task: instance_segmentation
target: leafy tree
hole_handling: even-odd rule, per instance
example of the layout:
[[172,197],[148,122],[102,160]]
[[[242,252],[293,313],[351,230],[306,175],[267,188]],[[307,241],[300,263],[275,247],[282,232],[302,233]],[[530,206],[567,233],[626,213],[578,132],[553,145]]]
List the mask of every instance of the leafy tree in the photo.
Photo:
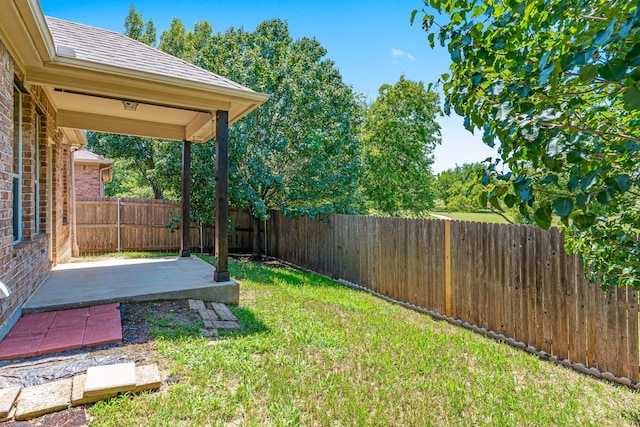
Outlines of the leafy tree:
[[479,200],[483,187],[479,183],[479,179],[484,171],[484,166],[478,162],[473,164],[464,164],[442,172],[437,175],[435,185],[435,193],[437,198],[441,200],[444,205],[446,210],[450,212],[476,212],[481,208],[486,208],[480,205]]
[[141,14],[136,10],[134,5],[131,3],[129,12],[124,24],[125,28],[125,35],[131,38],[142,42],[148,45],[154,46],[156,42],[156,31],[155,26],[152,20],[147,21],[146,26],[143,22]]
[[106,196],[112,196],[136,198],[154,198],[153,190],[149,184],[141,178],[141,174],[131,174],[133,167],[130,160],[124,159],[114,159],[113,168],[113,174],[112,181],[105,184],[104,192]]
[[419,215],[423,214],[434,206],[433,179],[431,168],[433,161],[433,150],[440,141],[440,128],[435,118],[440,113],[437,94],[426,90],[422,82],[415,82],[402,77],[394,86],[386,84],[380,87],[378,97],[370,106],[366,107],[362,127],[363,162],[364,166],[362,185],[369,208],[385,214],[396,215],[404,212]]
[[[315,216],[324,212],[352,212],[359,204],[359,144],[355,136],[359,108],[351,88],[344,83],[333,62],[325,58],[326,50],[314,39],[302,38],[294,41],[290,36],[285,22],[278,20],[262,22],[253,33],[233,28],[210,37],[211,27],[206,23],[197,23],[193,31],[185,32],[182,24],[174,20],[170,30],[162,35],[160,47],[179,56],[253,89],[270,95],[269,101],[230,128],[230,204],[251,214],[255,219],[254,256],[259,257],[259,222],[267,218],[269,209],[281,210],[288,215]],[[192,201],[194,213],[208,223],[214,220],[213,198],[205,195],[214,194],[213,165],[199,168],[215,161],[215,144],[194,145]],[[166,163],[167,170],[174,166]]]
[[580,252],[591,279],[599,281],[602,287],[629,285],[640,290],[640,187],[640,9],[637,2],[625,0],[532,0],[524,2],[488,0],[429,0],[426,4],[450,16],[450,22],[439,27],[431,14],[424,14],[422,21],[432,47],[437,37],[440,44],[447,47],[452,60],[449,73],[443,75],[446,112],[454,111],[465,118],[465,125],[470,131],[481,130],[486,144],[499,142],[500,162],[510,170],[505,173],[497,160],[490,164],[483,181],[490,185],[490,175],[499,180],[489,188],[487,199],[526,212],[538,203],[533,215],[536,223],[545,228],[550,227],[552,214],[558,215],[568,230],[569,249]]
[[176,143],[155,139],[105,133],[87,132],[88,149],[107,158],[124,160],[119,165],[127,169],[117,171],[117,175],[128,174],[133,175],[127,179],[150,186],[154,199],[163,199],[167,193],[167,186],[161,171],[156,167],[161,155],[161,145],[166,144],[180,145]]

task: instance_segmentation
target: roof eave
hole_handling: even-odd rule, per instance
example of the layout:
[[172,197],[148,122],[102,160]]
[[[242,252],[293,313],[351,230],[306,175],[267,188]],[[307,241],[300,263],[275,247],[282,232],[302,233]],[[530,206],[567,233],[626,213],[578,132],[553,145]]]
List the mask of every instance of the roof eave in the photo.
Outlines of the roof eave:
[[269,95],[257,92],[250,89],[240,89],[203,83],[190,80],[152,73],[121,67],[119,67],[73,58],[58,55],[51,63],[57,65],[90,71],[92,71],[119,76],[123,76],[176,87],[192,89],[223,96],[251,102],[256,102],[260,105],[269,99]]
[[56,56],[56,50],[52,35],[46,22],[45,18],[38,0],[28,0],[25,2],[17,2],[16,4],[31,35],[35,45],[43,62],[52,61]]
[[113,164],[114,162],[113,160],[109,159],[78,159],[74,158],[74,163],[77,164],[95,164],[108,166]]

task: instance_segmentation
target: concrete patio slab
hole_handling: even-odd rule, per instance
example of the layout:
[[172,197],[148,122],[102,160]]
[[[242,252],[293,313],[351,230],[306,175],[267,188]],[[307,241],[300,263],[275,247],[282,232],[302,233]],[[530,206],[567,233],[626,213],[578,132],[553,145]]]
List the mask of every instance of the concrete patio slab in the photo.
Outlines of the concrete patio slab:
[[193,299],[237,304],[239,300],[239,286],[236,281],[218,282],[213,281],[214,268],[204,261],[196,257],[168,257],[170,258],[112,260],[63,264],[56,266],[49,276],[26,303],[23,307],[23,313],[35,313],[45,311],[67,309],[114,302]]

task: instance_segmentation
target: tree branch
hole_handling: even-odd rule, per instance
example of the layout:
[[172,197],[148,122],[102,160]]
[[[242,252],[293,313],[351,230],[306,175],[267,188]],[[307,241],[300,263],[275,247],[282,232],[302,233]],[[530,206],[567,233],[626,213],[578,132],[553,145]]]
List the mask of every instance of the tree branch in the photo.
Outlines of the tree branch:
[[623,134],[619,134],[588,129],[577,127],[578,126],[560,124],[541,121],[539,123],[543,126],[549,129],[564,129],[587,133],[591,134],[605,137],[609,137],[620,138],[640,143],[640,138],[635,137],[630,135]]
[[504,219],[510,224],[514,224],[514,222],[510,219],[503,213],[494,209],[493,207],[489,206],[489,209],[491,212],[500,216]]

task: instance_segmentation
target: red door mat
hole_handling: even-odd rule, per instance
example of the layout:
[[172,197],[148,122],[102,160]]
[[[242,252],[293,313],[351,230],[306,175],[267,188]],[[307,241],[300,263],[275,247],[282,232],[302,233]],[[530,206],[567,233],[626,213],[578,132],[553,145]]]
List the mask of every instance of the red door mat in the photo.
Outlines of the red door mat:
[[4,360],[35,356],[84,347],[118,342],[122,341],[122,333],[119,303],[109,304],[69,310],[28,314],[21,317],[11,331],[0,343],[0,360]]

